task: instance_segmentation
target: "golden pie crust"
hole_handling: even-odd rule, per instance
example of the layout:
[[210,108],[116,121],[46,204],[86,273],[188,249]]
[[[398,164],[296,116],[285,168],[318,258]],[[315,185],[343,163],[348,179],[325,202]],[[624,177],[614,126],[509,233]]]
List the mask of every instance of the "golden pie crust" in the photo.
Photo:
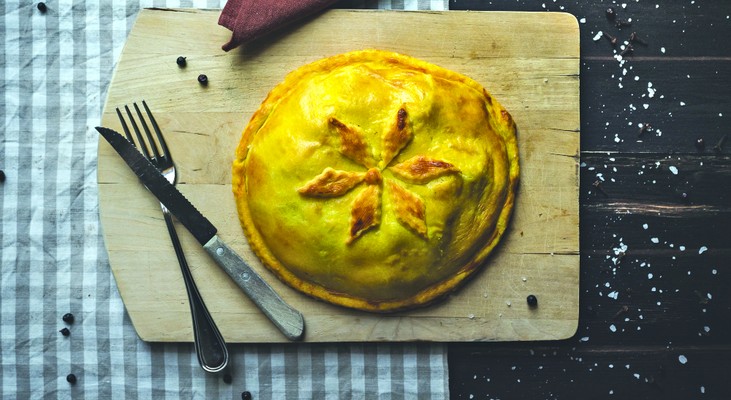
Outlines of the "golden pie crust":
[[378,312],[396,311],[425,305],[454,290],[483,263],[505,231],[513,207],[519,170],[516,128],[510,114],[477,82],[460,74],[405,55],[377,50],[362,50],[329,57],[301,67],[291,73],[270,92],[243,132],[233,165],[233,189],[241,223],[253,251],[273,273],[290,286],[310,296],[345,307]]

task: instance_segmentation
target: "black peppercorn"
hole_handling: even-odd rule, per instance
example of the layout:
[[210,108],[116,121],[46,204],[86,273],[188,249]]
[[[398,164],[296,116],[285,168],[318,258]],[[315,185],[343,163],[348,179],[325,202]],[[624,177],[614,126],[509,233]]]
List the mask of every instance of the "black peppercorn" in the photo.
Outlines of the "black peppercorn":
[[703,138],[697,138],[695,142],[695,147],[700,151],[704,150],[705,148],[705,143]]
[[73,374],[68,374],[66,378],[66,381],[71,384],[75,384],[77,380],[76,376]]
[[616,13],[614,9],[615,8],[610,7],[608,8],[607,9],[605,13],[608,20],[614,20],[616,17]]
[[252,396],[250,392],[249,391],[245,391],[241,393],[241,399],[244,400],[251,400],[252,398]]
[[207,85],[208,83],[208,79],[206,75],[204,74],[200,74],[197,79],[198,79],[198,82],[203,85]]
[[223,378],[224,383],[229,384],[232,382],[232,378],[230,374],[228,374],[228,373],[224,375]]
[[74,321],[74,315],[70,313],[67,313],[63,315],[62,320],[67,323],[72,324]]
[[536,307],[538,303],[536,296],[531,294],[527,296],[527,302],[530,307]]
[[180,67],[185,67],[186,65],[186,58],[187,57],[179,56],[176,61],[177,65]]
[[68,328],[64,327],[59,332],[64,336],[69,336],[70,334],[70,330]]
[[43,2],[39,2],[37,5],[37,9],[42,13],[44,13],[47,11],[47,7],[45,3]]
[[6,176],[3,170],[0,170],[0,183],[1,183],[5,182]]

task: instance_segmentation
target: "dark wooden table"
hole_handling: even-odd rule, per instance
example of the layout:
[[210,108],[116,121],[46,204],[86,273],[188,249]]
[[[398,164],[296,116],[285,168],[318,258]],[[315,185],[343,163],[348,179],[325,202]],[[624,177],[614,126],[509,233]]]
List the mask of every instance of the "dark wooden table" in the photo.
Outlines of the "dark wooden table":
[[[724,140],[731,132],[731,0],[664,1],[627,0],[624,8],[622,2],[542,0],[507,1],[449,0],[450,10],[568,11],[580,20],[581,60],[580,248],[581,257],[579,329],[574,337],[565,341],[545,342],[449,344],[450,387],[453,399],[731,399],[731,138]],[[625,52],[622,64],[615,57],[634,31],[641,41],[632,41],[633,52]],[[607,37],[594,38],[599,30],[619,39],[615,48]],[[616,16],[612,22],[605,13],[612,6]],[[631,25],[618,27],[616,21],[631,21]]]

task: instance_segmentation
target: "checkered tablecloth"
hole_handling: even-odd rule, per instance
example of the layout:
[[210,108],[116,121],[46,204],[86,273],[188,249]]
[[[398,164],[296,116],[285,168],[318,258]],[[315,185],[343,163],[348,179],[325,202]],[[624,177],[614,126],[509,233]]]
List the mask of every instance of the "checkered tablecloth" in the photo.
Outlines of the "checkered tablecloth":
[[[0,168],[7,178],[0,185],[0,248],[2,260],[0,282],[0,399],[97,398],[195,398],[206,399],[241,398],[242,391],[249,391],[254,399],[348,399],[352,398],[413,399],[448,399],[447,357],[445,344],[329,344],[231,345],[230,377],[209,375],[200,369],[191,343],[162,344],[141,342],[134,330],[115,285],[100,230],[96,175],[98,137],[93,128],[99,123],[113,69],[140,7],[222,8],[225,0],[162,1],[112,0],[50,0],[43,13],[34,1],[0,0],[0,91],[2,98],[0,109]],[[447,0],[340,2],[338,6],[377,8],[446,10]],[[73,323],[64,322],[61,317],[68,312],[76,316]],[[76,384],[66,382],[69,374],[76,376]],[[59,331],[68,328],[68,337]]]

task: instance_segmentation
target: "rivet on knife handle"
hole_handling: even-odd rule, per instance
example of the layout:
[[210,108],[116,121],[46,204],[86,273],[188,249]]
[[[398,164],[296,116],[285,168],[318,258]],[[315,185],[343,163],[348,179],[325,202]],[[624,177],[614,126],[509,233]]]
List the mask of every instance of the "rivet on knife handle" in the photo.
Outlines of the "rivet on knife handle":
[[206,250],[248,296],[280,330],[289,340],[297,340],[302,337],[304,330],[304,320],[302,314],[288,305],[240,256],[219,239],[216,234],[203,246]]

